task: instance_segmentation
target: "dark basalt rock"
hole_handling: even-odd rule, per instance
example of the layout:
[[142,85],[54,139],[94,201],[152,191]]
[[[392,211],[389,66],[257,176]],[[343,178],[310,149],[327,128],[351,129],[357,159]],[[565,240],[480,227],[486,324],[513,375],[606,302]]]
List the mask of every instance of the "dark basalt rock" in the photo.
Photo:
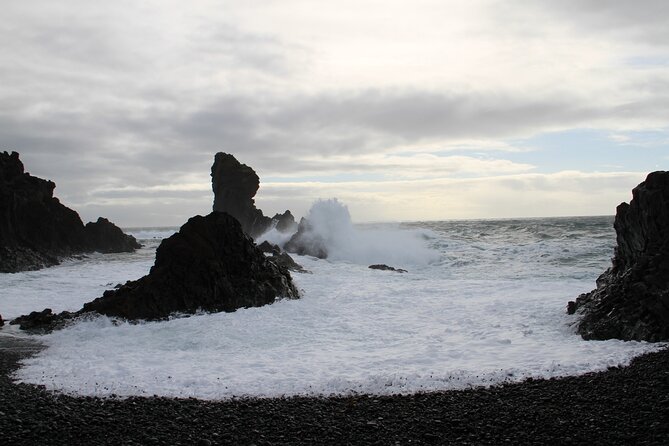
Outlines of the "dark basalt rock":
[[231,154],[220,152],[215,155],[214,163],[211,168],[212,184],[214,195],[213,211],[225,212],[231,215],[239,221],[245,233],[254,238],[265,232],[274,225],[278,230],[283,232],[294,231],[296,226],[295,220],[290,211],[286,211],[282,214],[277,214],[272,218],[265,216],[261,210],[256,208],[254,198],[259,188],[260,182],[258,175],[251,167],[241,163]]
[[272,244],[267,241],[264,241],[257,247],[266,254],[271,254],[270,260],[291,271],[302,273],[311,273],[300,265],[287,253],[282,251],[278,245]]
[[270,254],[277,255],[281,253],[281,249],[278,245],[272,244],[267,241],[264,241],[258,245],[258,247],[262,252]]
[[298,226],[298,230],[283,247],[288,252],[300,255],[307,255],[323,259],[327,258],[328,254],[327,249],[325,246],[325,241],[320,235],[313,231],[311,225],[307,219],[302,218]]
[[629,204],[623,203],[618,206],[614,225],[617,236],[617,245],[611,267],[597,279],[597,288],[589,293],[580,295],[575,302],[570,302],[567,309],[570,314],[577,313],[582,315],[576,330],[586,339],[611,339],[658,341],[669,340],[669,172],[658,171],[651,174],[633,190],[633,197]]
[[49,307],[39,312],[34,311],[27,315],[23,315],[11,320],[10,325],[19,325],[19,328],[23,330],[35,332],[49,332],[57,328],[62,328],[66,323],[68,321],[74,318],[78,314],[65,311],[57,314],[53,313]]
[[21,246],[13,247],[0,247],[0,273],[11,273],[31,270],[35,270],[59,264],[59,260],[57,256],[37,251],[28,247]]
[[231,154],[220,152],[215,155],[215,159],[211,169],[212,187],[214,194],[213,210],[219,212],[227,212],[239,221],[244,231],[253,237],[260,235],[270,225],[271,219],[264,216],[261,210],[257,209],[253,198],[259,189],[259,177],[251,167],[241,163]]
[[83,225],[77,213],[61,204],[57,198],[53,197],[54,183],[31,175],[24,172],[24,167],[17,152],[0,152],[0,247],[4,248],[0,252],[0,272],[13,272],[30,269],[36,269],[58,263],[57,257],[70,255],[74,253],[86,251],[88,246]]
[[95,223],[91,222],[87,223],[85,227],[85,231],[91,245],[95,250],[103,253],[132,252],[137,249],[141,248],[141,246],[134,237],[126,234],[117,226],[105,218],[99,217]]
[[[0,152],[0,272],[14,272],[38,269],[58,263],[58,258],[101,249],[99,241],[91,239],[77,212],[64,206],[53,194],[55,183],[31,175],[25,172],[18,153]],[[108,247],[108,242],[104,240],[104,247]]]
[[299,294],[287,270],[266,258],[264,254],[243,231],[238,221],[226,213],[214,212],[204,217],[200,216],[192,217],[178,232],[162,242],[156,253],[156,261],[149,274],[135,281],[130,281],[117,290],[106,291],[102,297],[85,304],[81,312],[92,312],[134,320],[139,319],[155,320],[165,318],[174,313],[194,313],[200,310],[215,312],[224,311],[232,312],[240,308],[260,306],[273,303],[278,298],[298,298]]
[[298,225],[296,222],[294,217],[290,211],[286,210],[283,214],[276,214],[271,220],[271,224],[280,232],[289,233],[293,233],[298,229]]
[[402,269],[396,268],[383,264],[373,264],[375,265],[370,265],[368,268],[377,270],[390,271],[401,273],[405,273],[409,271]]
[[288,270],[300,273],[311,273],[296,262],[294,260],[287,252],[281,252],[273,255],[270,259],[282,267]]

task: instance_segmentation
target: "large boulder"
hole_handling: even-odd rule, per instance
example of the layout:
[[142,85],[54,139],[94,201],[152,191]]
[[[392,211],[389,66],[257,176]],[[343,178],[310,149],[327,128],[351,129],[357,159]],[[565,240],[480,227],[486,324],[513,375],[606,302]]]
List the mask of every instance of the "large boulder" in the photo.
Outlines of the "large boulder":
[[629,204],[623,203],[618,206],[614,225],[617,236],[617,245],[611,267],[597,279],[597,288],[589,293],[583,294],[568,305],[568,312],[581,314],[576,330],[586,339],[603,339],[616,338],[626,340],[639,340],[654,341],[669,340],[669,172],[659,171],[648,174],[646,180],[633,189],[633,197]]
[[281,214],[277,214],[272,218],[265,216],[261,210],[256,208],[254,198],[259,188],[260,182],[258,175],[251,167],[241,163],[231,154],[220,152],[215,155],[214,163],[211,168],[212,184],[214,195],[213,210],[217,212],[225,212],[231,215],[239,221],[244,232],[255,238],[274,226],[278,230],[284,232],[293,232],[296,228],[295,220],[289,210]]
[[[37,269],[57,264],[60,257],[98,250],[109,251],[110,244],[103,238],[91,238],[90,234],[85,228],[77,212],[64,206],[53,194],[55,183],[31,175],[25,172],[18,153],[0,152],[0,272],[14,272]],[[124,244],[119,251],[132,251],[137,244],[133,239],[134,245]],[[129,235],[123,238],[128,240]]]
[[106,291],[102,297],[86,304],[80,312],[92,312],[134,320],[138,319],[155,320],[165,318],[174,313],[194,313],[200,310],[215,312],[224,311],[231,312],[240,308],[260,306],[273,303],[278,298],[298,298],[299,294],[288,271],[266,257],[263,253],[243,231],[239,222],[228,214],[220,212],[214,212],[208,215],[192,217],[178,232],[162,242],[157,250],[155,263],[149,274],[135,281],[130,281],[118,289]]
[[117,226],[105,218],[99,217],[96,222],[90,222],[85,225],[85,232],[90,244],[96,251],[104,253],[127,252],[131,252],[137,249],[141,248],[141,246],[134,237],[126,234]]

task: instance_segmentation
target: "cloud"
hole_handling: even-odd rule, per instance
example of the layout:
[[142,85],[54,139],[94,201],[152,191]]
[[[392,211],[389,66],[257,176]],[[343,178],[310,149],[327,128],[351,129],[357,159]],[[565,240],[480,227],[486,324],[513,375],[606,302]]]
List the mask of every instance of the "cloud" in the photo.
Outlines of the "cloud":
[[309,204],[319,198],[337,197],[349,206],[353,218],[357,221],[413,220],[435,220],[477,218],[532,217],[590,215],[613,215],[618,204],[631,198],[631,189],[645,179],[645,173],[629,172],[605,173],[591,173],[575,171],[563,171],[550,174],[522,174],[486,177],[453,179],[443,178],[423,180],[337,183],[263,183],[256,201],[263,210],[278,212],[283,208],[282,198],[288,196],[297,204],[308,203],[293,208],[296,215],[305,215]]
[[596,116],[597,109],[566,98],[538,99],[527,96],[513,96],[496,93],[489,94],[477,93],[449,93],[414,90],[407,91],[367,90],[359,93],[330,95],[323,95],[293,101],[271,118],[271,122],[278,128],[302,128],[314,130],[340,129],[345,128],[362,129],[388,135],[401,140],[428,140],[432,138],[456,139],[483,137],[506,137],[534,131],[538,128],[572,124],[588,116]]
[[423,153],[399,156],[395,155],[342,155],[327,157],[305,157],[297,160],[287,177],[302,176],[311,176],[326,177],[330,175],[349,175],[367,176],[376,175],[382,178],[433,178],[449,176],[453,177],[462,176],[517,173],[532,170],[534,166],[522,163],[515,163],[504,159],[480,158],[469,156],[451,155],[439,156]]
[[[595,1],[539,2],[508,2],[488,1],[347,2],[319,5],[290,0],[261,2],[199,0],[188,4],[174,0],[138,2],[124,0],[102,4],[79,0],[62,2],[28,0],[4,4],[0,35],[0,150],[18,150],[31,173],[55,180],[58,194],[66,203],[90,210],[107,208],[133,219],[145,212],[148,218],[182,219],[186,210],[211,207],[205,190],[190,190],[188,185],[207,183],[213,154],[226,150],[274,181],[336,181],[401,179],[460,180],[555,171],[554,166],[542,165],[523,156],[522,140],[550,132],[595,127],[613,135],[629,135],[642,130],[660,129],[659,147],[666,145],[666,117],[669,113],[669,67],[657,61],[667,60],[667,21],[662,2],[608,2],[605,8]],[[350,200],[391,199],[363,190],[349,195]],[[297,206],[307,207],[288,192],[282,197]],[[570,166],[581,169],[582,161],[572,158]],[[123,200],[134,212],[121,211]],[[394,208],[421,211],[395,203]],[[622,161],[611,158],[606,164],[619,165]],[[477,203],[468,206],[484,213]]]
[[546,18],[555,18],[555,14],[559,14],[560,18],[573,29],[579,32],[589,34],[604,33],[611,35],[621,35],[625,38],[632,38],[637,43],[651,44],[665,47],[669,46],[669,27],[667,27],[667,3],[662,0],[641,0],[633,2],[622,0],[616,0],[603,2],[596,0],[565,0],[557,2],[548,0],[536,1],[523,1],[521,8],[528,8],[541,11]]

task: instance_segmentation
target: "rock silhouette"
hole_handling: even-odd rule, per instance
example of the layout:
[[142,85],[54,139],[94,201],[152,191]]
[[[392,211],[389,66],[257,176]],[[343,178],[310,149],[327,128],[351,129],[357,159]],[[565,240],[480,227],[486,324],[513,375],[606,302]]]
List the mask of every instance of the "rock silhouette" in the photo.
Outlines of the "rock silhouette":
[[141,247],[134,237],[124,234],[122,230],[105,218],[99,217],[97,221],[87,223],[84,228],[90,244],[94,247],[96,251],[104,253],[125,252],[130,252]]
[[298,230],[289,240],[283,248],[288,252],[300,255],[307,255],[323,259],[327,258],[328,254],[325,241],[319,234],[312,230],[312,225],[306,218],[302,218],[298,226]]
[[149,274],[135,281],[129,281],[118,289],[106,291],[102,297],[83,305],[81,312],[94,312],[110,316],[117,316],[132,320],[139,319],[153,320],[165,318],[174,313],[194,313],[201,310],[211,312],[234,311],[240,308],[255,307],[270,304],[280,298],[298,298],[299,294],[288,271],[266,257],[263,253],[243,231],[239,222],[228,214],[221,212],[213,212],[209,215],[192,217],[177,233],[162,241],[156,252],[156,261]]
[[254,198],[260,186],[260,181],[258,176],[252,168],[239,162],[234,156],[220,151],[215,156],[214,163],[211,168],[212,184],[214,195],[213,211],[225,212],[231,215],[239,221],[245,233],[254,238],[264,233],[274,225],[278,231],[291,232],[295,230],[297,225],[293,216],[288,210],[271,218],[264,215],[260,209],[256,208]]
[[62,204],[53,194],[55,183],[33,176],[26,172],[17,152],[0,152],[0,272],[13,272],[38,269],[59,263],[59,258],[92,251],[112,252],[131,251],[139,246],[133,237],[123,234],[121,230],[106,220],[87,229],[76,212]]
[[568,305],[568,312],[581,314],[576,330],[586,339],[611,339],[658,341],[669,340],[669,172],[659,171],[648,174],[646,180],[633,189],[633,197],[629,204],[623,203],[618,206],[614,225],[617,237],[617,245],[611,267],[597,279],[597,288],[589,293],[583,294]]
[[392,267],[385,264],[373,264],[368,267],[368,268],[378,270],[387,271],[391,271],[400,273],[404,273],[408,272],[407,270],[399,268]]

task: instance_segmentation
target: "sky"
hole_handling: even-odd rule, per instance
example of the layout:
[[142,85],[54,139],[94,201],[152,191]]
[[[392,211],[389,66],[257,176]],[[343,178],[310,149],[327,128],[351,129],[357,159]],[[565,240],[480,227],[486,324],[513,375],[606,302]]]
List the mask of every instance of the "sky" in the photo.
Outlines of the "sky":
[[401,221],[615,214],[616,205],[631,198],[631,190],[651,171],[669,169],[669,1],[413,0],[339,0],[335,2],[296,0],[188,1],[0,0],[0,150],[19,152],[28,172],[56,182],[55,196],[80,213],[84,222],[104,216],[124,227],[181,225],[192,215],[210,213],[212,201],[210,170],[216,151],[228,152],[255,169],[262,181],[255,203],[269,216],[290,208],[297,217],[305,215],[314,200],[336,197],[347,204],[354,221]]

